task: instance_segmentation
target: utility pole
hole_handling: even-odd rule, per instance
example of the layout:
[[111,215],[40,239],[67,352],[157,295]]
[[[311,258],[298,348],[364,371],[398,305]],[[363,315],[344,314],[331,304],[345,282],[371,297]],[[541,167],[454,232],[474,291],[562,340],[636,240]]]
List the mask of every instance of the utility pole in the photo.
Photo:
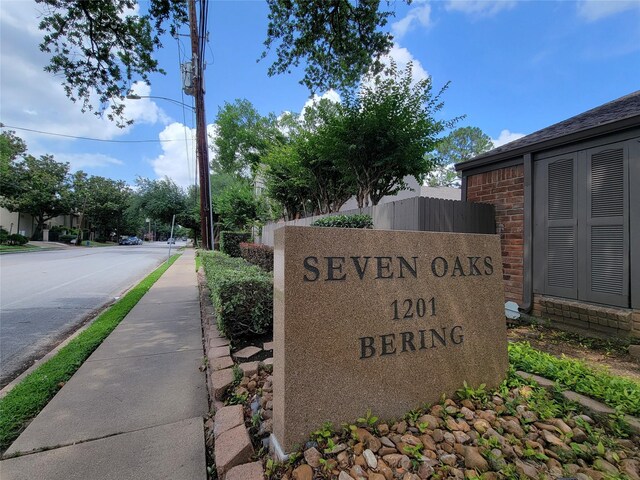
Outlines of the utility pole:
[[200,183],[200,212],[202,247],[206,250],[213,250],[213,231],[211,205],[209,166],[208,145],[206,127],[203,80],[203,62],[200,50],[200,39],[196,16],[195,0],[188,0],[190,32],[192,55],[193,81],[196,117],[196,154]]

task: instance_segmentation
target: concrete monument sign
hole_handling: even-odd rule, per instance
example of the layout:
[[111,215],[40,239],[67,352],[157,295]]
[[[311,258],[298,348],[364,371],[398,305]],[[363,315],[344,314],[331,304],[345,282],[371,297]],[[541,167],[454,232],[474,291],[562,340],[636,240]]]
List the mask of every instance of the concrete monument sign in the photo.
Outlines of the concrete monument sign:
[[426,402],[437,402],[443,393],[452,394],[464,384],[497,386],[505,376],[508,364],[500,245],[498,236],[488,235],[302,227],[286,227],[276,230],[274,268],[274,436],[285,452],[303,443],[310,433],[328,420],[338,424],[353,421],[369,410],[385,419],[398,417]]

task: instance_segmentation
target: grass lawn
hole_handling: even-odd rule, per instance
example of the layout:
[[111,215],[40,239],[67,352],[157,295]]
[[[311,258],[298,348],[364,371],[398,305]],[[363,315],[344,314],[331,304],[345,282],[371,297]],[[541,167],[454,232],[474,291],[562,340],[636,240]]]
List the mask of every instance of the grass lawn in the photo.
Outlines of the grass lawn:
[[26,245],[18,246],[0,245],[0,253],[14,252],[18,252],[34,250],[39,250],[42,248],[27,244]]
[[89,356],[115,328],[150,288],[180,255],[173,255],[169,263],[164,262],[153,272],[128,292],[117,302],[101,314],[97,318],[89,327],[58,352],[55,356],[39,367],[11,390],[4,398],[0,399],[0,451],[5,451],[19,435],[31,419],[37,415],[57,392],[71,377]]

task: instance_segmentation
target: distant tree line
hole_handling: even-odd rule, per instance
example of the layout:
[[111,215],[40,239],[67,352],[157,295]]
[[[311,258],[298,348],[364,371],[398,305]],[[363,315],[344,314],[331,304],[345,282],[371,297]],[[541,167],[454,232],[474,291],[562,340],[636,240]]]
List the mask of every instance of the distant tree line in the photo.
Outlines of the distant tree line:
[[52,155],[34,156],[28,153],[26,143],[11,131],[5,131],[0,134],[0,205],[10,211],[32,215],[37,225],[31,239],[39,239],[47,222],[61,215],[75,215],[82,228],[78,230],[79,239],[83,238],[84,228],[93,233],[95,238],[109,240],[124,235],[142,235],[151,227],[162,236],[168,236],[172,216],[176,214],[176,222],[186,229],[197,229],[199,225],[199,206],[196,200],[198,196],[194,186],[187,192],[168,178],[153,180],[137,178],[135,189],[122,180],[115,180],[99,176],[91,176],[82,171],[71,173],[69,164],[55,161]]

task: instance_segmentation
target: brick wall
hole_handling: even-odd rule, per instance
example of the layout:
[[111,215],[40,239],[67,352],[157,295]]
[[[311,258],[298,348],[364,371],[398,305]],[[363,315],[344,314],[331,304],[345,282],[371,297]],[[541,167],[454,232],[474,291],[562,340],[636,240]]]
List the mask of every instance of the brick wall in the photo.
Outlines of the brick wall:
[[549,320],[552,326],[558,328],[589,336],[628,338],[640,338],[640,310],[635,310],[591,304],[585,302],[536,294],[534,298],[533,312],[534,316]]
[[524,170],[523,165],[519,165],[500,169],[467,177],[466,201],[482,203],[489,203],[495,205],[497,230],[501,237],[504,276],[505,294],[506,300],[512,300],[521,305],[523,301],[523,277],[524,215]]

